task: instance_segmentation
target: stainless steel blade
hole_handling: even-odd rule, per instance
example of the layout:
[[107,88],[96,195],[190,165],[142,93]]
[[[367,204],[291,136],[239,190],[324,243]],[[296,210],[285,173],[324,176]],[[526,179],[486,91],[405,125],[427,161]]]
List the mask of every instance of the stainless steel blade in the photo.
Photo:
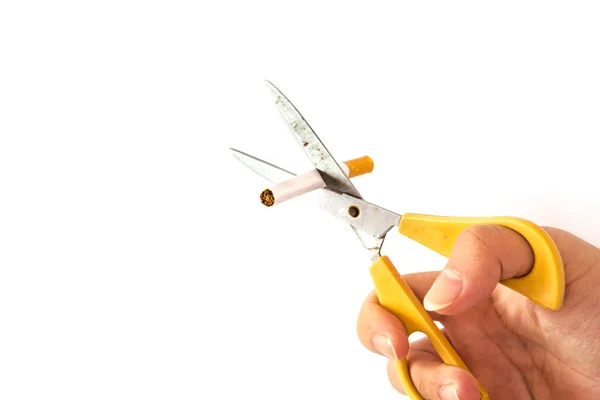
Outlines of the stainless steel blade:
[[[401,215],[395,213],[356,197],[334,191],[327,188],[318,189],[318,203],[320,208],[329,214],[344,221],[352,227],[364,247],[374,252],[374,259],[378,256],[386,234],[400,222]],[[235,157],[244,165],[262,177],[273,183],[277,183],[295,176],[296,174],[253,156],[235,149],[231,149]],[[352,216],[349,211],[352,206],[358,210],[358,215]]]
[[315,167],[320,173],[327,187],[342,193],[346,193],[357,198],[363,198],[321,141],[306,121],[290,101],[270,82],[266,80],[266,85],[271,95],[272,95],[279,110],[299,139],[301,144],[309,158]]
[[273,183],[278,183],[296,176],[296,174],[246,153],[236,149],[230,148],[232,151],[234,156],[243,164],[255,173]]

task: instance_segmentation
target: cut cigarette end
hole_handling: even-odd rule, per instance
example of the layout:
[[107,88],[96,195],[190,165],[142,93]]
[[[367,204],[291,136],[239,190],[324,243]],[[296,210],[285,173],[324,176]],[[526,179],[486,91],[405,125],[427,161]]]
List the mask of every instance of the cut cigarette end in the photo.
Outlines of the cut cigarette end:
[[275,203],[275,198],[272,191],[270,189],[266,189],[261,193],[260,198],[262,204],[268,207],[273,206]]

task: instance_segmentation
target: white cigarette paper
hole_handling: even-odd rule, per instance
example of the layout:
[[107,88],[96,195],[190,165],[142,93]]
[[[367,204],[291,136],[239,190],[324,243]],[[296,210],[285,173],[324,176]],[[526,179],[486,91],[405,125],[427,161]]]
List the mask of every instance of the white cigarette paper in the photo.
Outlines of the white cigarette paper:
[[[260,196],[261,203],[268,207],[284,202],[294,197],[302,195],[317,189],[327,186],[316,169],[294,177],[290,179],[279,183],[263,191]],[[346,163],[341,163],[340,167],[347,177],[350,175],[350,170]]]

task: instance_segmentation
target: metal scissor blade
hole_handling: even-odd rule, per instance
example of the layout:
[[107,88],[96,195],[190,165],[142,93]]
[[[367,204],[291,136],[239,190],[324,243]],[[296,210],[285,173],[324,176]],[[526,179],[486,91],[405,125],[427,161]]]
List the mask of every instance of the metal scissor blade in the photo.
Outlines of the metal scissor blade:
[[[354,230],[364,247],[378,254],[387,232],[399,223],[401,216],[383,208],[358,198],[345,194],[341,194],[326,188],[318,189],[319,200],[319,207],[329,214],[349,224]],[[247,167],[259,175],[274,183],[291,178],[296,174],[253,156],[235,149],[231,149],[237,159]],[[358,207],[359,213],[357,217],[352,217],[348,211],[351,206]]]
[[278,183],[296,176],[296,174],[279,167],[253,156],[238,150],[230,148],[237,159],[248,168],[262,177],[273,183]]
[[327,187],[342,193],[346,193],[357,198],[362,198],[360,194],[318,137],[303,117],[288,99],[270,82],[266,81],[266,85],[281,113],[299,139],[306,153],[315,167],[320,173]]

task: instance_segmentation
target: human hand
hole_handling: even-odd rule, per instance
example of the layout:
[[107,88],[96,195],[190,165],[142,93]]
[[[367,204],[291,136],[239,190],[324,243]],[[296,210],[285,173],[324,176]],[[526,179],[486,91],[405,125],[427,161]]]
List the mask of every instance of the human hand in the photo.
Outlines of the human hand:
[[[533,253],[527,242],[516,232],[500,226],[485,225],[468,228],[459,237],[443,271],[411,274],[402,276],[433,318],[444,326],[443,331],[473,374],[488,392],[491,399],[600,399],[600,249],[567,232],[552,228],[545,228],[559,248],[565,269],[565,295],[563,307],[556,311],[540,307],[522,295],[498,283],[502,280],[527,274],[533,266]],[[395,367],[395,360],[407,358],[412,379],[417,389],[425,399],[479,400],[479,391],[475,378],[465,370],[444,364],[427,338],[409,344],[405,329],[400,320],[380,305],[373,291],[365,301],[358,316],[357,331],[361,343],[370,350],[389,358],[387,368],[389,380],[395,389],[404,394]]]

